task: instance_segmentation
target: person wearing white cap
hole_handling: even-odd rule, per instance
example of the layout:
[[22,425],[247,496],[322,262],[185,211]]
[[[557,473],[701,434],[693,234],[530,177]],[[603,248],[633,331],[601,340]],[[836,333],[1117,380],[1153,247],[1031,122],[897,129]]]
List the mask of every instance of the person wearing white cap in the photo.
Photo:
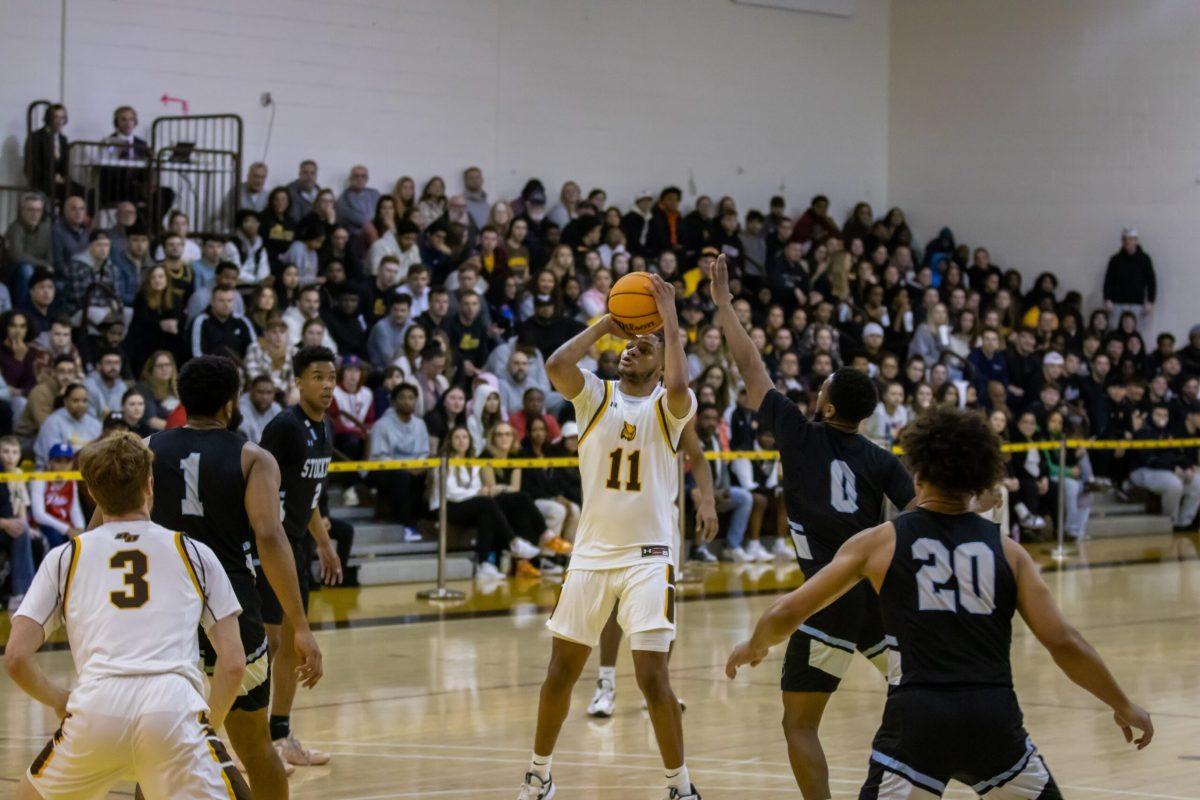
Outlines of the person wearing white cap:
[[649,190],[639,190],[635,195],[633,207],[621,218],[620,226],[625,235],[626,246],[631,253],[646,255],[645,248],[651,220],[653,214],[654,196]]
[[1138,230],[1132,226],[1122,229],[1121,249],[1109,259],[1103,289],[1103,299],[1112,319],[1116,320],[1125,312],[1132,312],[1141,324],[1151,312],[1156,299],[1157,287],[1156,277],[1152,261],[1139,244]]

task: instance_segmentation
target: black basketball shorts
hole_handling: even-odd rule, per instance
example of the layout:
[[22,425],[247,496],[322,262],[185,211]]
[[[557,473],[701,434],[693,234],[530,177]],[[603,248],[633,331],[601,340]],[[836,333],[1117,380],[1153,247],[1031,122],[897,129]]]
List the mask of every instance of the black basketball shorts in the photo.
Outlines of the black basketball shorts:
[[780,689],[785,692],[811,692],[832,693],[837,689],[856,652],[860,652],[883,673],[887,673],[888,642],[883,630],[882,618],[877,595],[865,579],[832,604],[813,615],[790,638],[784,659]]
[[[241,639],[246,656],[246,668],[240,692],[233,704],[232,709],[250,712],[261,710],[269,706],[270,694],[270,672],[267,639],[260,608],[259,595],[253,578],[249,576],[229,576],[242,610],[238,620]],[[216,661],[216,653],[202,628],[200,634],[200,648],[206,669],[210,674]]]
[[886,704],[882,723],[873,743],[867,780],[860,793],[860,800],[924,800],[941,797],[950,778],[960,781],[990,800],[1061,800],[1062,796],[1042,758],[1024,728],[1022,715],[1013,689],[1006,687],[940,688],[906,687],[892,690]]
[[[263,622],[272,625],[281,625],[284,617],[283,610],[275,593],[267,580],[260,563],[256,566],[258,594],[261,602]],[[310,564],[311,560],[311,551],[308,546],[306,540],[297,540],[289,539],[294,558],[303,608],[307,611],[308,607],[311,578]]]

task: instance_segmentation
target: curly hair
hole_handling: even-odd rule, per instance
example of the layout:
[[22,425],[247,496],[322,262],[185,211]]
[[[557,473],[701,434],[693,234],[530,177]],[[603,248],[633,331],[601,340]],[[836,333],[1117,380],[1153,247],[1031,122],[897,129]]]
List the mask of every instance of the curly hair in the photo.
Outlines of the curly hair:
[[228,401],[237,399],[241,383],[237,366],[233,360],[223,356],[205,355],[189,360],[180,371],[177,382],[180,400],[190,416],[213,417]]
[[910,471],[924,481],[946,492],[958,494],[977,494],[993,487],[1002,475],[1001,441],[992,430],[987,418],[978,412],[938,407],[920,416],[907,427],[901,436],[901,443]]

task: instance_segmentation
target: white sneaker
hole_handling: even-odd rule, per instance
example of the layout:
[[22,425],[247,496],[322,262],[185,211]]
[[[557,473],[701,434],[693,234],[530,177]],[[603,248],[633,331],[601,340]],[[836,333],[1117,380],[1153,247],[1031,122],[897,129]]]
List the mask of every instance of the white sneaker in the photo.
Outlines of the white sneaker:
[[613,715],[615,704],[615,686],[611,681],[600,678],[597,682],[597,689],[587,708],[587,714],[593,717],[608,718]]
[[538,567],[543,577],[554,577],[561,576],[564,572],[563,567],[552,560],[548,558],[542,558],[539,563]]
[[745,550],[741,546],[725,549],[722,555],[722,560],[735,563],[746,563],[751,560]]
[[342,495],[342,505],[348,507],[357,507],[361,503],[355,488],[352,486],[345,489]]
[[714,563],[718,559],[708,550],[707,546],[702,544],[691,547],[688,560],[704,563]]
[[525,774],[525,782],[516,800],[550,800],[556,795],[556,788],[550,775],[544,780],[534,773],[530,772]]
[[749,559],[758,562],[768,562],[773,560],[773,555],[764,548],[760,540],[752,540],[746,549],[747,555]]
[[292,734],[285,738],[275,740],[273,744],[282,761],[293,766],[319,766],[329,763],[331,757],[328,753],[303,747],[299,741]]
[[494,580],[503,579],[505,576],[496,566],[489,561],[483,561],[477,568],[475,575],[476,580]]
[[417,530],[405,525],[403,538],[405,543],[414,543],[422,541],[423,537]]
[[521,537],[517,536],[512,539],[509,547],[510,551],[516,558],[530,560],[538,558],[540,554],[539,548]]
[[665,800],[701,800],[701,796],[693,783],[689,792],[685,794],[673,787],[668,787],[667,794]]
[[790,560],[795,558],[795,551],[784,536],[779,536],[776,539],[771,552],[776,559],[785,560]]

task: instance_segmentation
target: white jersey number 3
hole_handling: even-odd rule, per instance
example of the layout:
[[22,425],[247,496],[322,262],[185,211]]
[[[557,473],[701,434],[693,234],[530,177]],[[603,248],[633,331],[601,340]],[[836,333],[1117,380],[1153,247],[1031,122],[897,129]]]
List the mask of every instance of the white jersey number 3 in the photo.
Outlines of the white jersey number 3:
[[857,512],[858,508],[855,475],[849,466],[843,460],[836,459],[831,462],[830,469],[831,504],[836,511],[849,514]]

